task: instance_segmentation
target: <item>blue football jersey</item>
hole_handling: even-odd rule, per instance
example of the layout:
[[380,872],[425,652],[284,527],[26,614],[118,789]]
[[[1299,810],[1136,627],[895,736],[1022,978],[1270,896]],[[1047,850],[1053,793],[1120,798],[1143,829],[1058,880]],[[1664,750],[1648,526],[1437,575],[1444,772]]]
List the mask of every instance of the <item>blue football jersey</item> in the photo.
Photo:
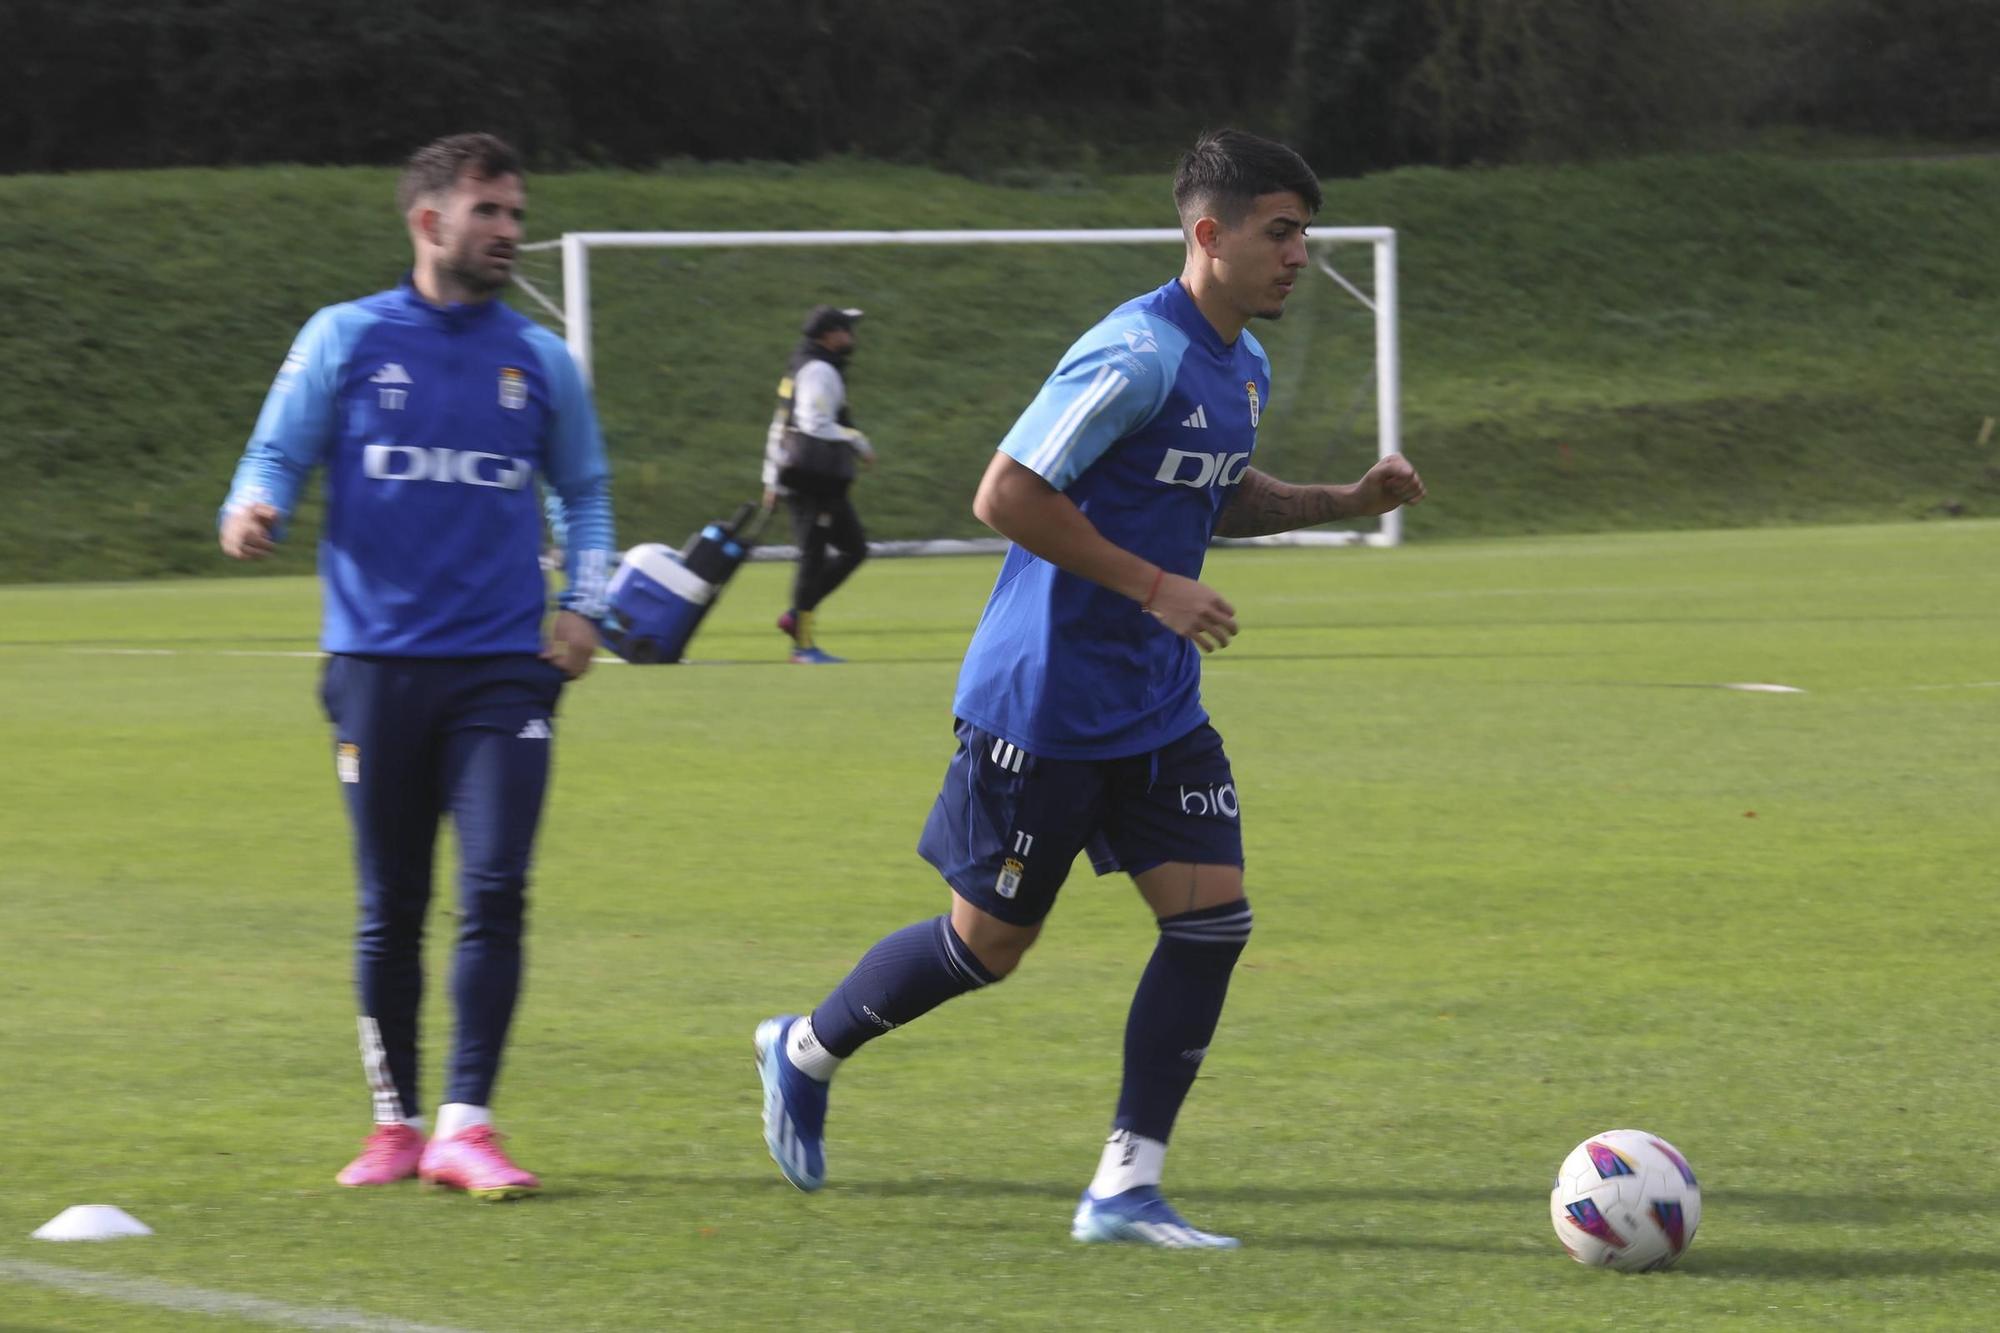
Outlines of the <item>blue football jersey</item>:
[[[1067,496],[1109,541],[1179,575],[1198,579],[1218,518],[1251,461],[1259,418],[1269,399],[1270,362],[1247,330],[1233,344],[1224,342],[1178,280],[1118,307],[1074,344],[998,447]],[[956,715],[1035,754],[1063,758],[1118,758],[1156,750],[1201,725],[1200,651],[1129,599],[1015,547],[1009,549],[963,664],[954,703]]]
[[289,516],[314,466],[326,469],[326,521],[318,562],[324,588],[323,647],[330,652],[415,657],[475,656],[539,651],[548,591],[540,564],[544,516],[566,555],[565,608],[601,616],[605,581],[616,562],[605,450],[588,392],[563,341],[498,301],[437,307],[424,300],[406,280],[399,288],[321,310],[303,326],[267,397],[223,508],[265,502]]

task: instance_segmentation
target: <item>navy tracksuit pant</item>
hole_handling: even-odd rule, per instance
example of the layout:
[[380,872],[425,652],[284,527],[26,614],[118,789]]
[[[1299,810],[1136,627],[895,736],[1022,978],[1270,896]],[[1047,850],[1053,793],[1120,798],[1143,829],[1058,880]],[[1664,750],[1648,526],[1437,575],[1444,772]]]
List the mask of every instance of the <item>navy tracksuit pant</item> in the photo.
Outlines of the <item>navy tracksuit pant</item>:
[[334,732],[337,771],[352,822],[359,889],[356,972],[362,1045],[378,1123],[419,1115],[418,1015],[423,985],[421,951],[438,826],[447,814],[453,819],[460,855],[458,898],[461,915],[451,979],[458,1023],[444,1102],[489,1105],[518,992],[527,871],[550,770],[553,721],[564,677],[554,665],[526,654],[476,658],[404,658],[334,655],[326,666],[321,696]]

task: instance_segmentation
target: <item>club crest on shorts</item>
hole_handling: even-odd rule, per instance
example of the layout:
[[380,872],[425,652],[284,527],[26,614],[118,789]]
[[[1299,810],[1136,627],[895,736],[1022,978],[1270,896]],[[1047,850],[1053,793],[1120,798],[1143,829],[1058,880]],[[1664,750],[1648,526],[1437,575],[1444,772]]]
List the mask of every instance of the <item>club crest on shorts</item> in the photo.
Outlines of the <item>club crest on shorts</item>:
[[1254,381],[1246,381],[1246,388],[1251,424],[1254,430],[1259,424],[1261,404],[1257,387]]
[[344,784],[354,784],[360,781],[360,747],[356,743],[342,742],[337,745],[336,768],[338,780]]
[[1000,898],[1011,900],[1017,895],[1024,872],[1024,863],[1017,858],[1009,857],[1003,863],[1002,869],[996,881],[995,890]]
[[502,407],[511,410],[519,410],[526,405],[528,398],[527,380],[523,371],[514,367],[506,366],[499,369],[498,400]]

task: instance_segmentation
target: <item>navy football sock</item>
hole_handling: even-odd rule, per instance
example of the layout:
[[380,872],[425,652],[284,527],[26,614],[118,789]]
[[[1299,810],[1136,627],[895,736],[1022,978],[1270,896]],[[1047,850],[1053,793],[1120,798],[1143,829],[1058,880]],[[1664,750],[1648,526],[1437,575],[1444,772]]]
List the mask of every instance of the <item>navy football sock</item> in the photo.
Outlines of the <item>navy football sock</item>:
[[1252,915],[1246,899],[1160,919],[1160,937],[1135,993],[1125,1033],[1124,1074],[1114,1127],[1165,1144],[1218,1024],[1233,967],[1251,933]]
[[951,998],[997,981],[952,930],[948,917],[941,916],[905,927],[877,942],[811,1015],[813,1030],[821,1044],[833,1055],[844,1058],[866,1042],[933,1009]]

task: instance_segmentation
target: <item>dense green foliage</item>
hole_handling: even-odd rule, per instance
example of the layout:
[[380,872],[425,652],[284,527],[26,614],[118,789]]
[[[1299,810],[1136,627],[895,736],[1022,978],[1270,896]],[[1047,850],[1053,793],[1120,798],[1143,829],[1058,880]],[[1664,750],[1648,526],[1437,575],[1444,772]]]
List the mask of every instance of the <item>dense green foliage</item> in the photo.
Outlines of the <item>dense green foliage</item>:
[[[244,1328],[17,1281],[23,1261],[281,1301],[296,1311],[345,1311],[475,1330],[829,1329],[1987,1329],[2000,1302],[2000,1200],[1976,1150],[1990,1122],[1999,917],[1992,908],[1994,664],[2000,657],[2000,524],[1978,523],[1464,542],[1373,553],[1219,552],[1208,573],[1241,609],[1244,636],[1207,662],[1205,694],[1240,776],[1256,929],[1170,1155],[1167,1185],[1194,1220],[1244,1237],[1234,1255],[1105,1252],[1072,1246],[1065,1229],[1113,1105],[1123,1012],[1155,933],[1127,884],[1078,871],[1020,973],[860,1052],[834,1088],[827,1190],[802,1197],[765,1160],[748,1039],[758,1018],[813,1003],[878,935],[943,909],[944,891],[911,849],[948,755],[950,685],[994,560],[881,561],[828,604],[826,641],[856,661],[820,671],[780,665],[781,567],[751,566],[728,591],[688,668],[601,668],[565,697],[553,801],[539,850],[523,1007],[497,1101],[503,1130],[549,1192],[516,1207],[331,1184],[369,1114],[351,1021],[349,843],[307,659],[229,654],[310,650],[316,599],[307,579],[0,589],[0,746],[9,778],[0,889],[0,1047],[8,1059],[9,1149],[0,1209],[0,1324],[41,1330]],[[1618,1124],[1658,1131],[1687,1151],[1706,1188],[1701,1232],[1679,1271],[1625,1279],[1572,1265],[1549,1232],[1546,1189],[1573,1143]],[[27,1232],[75,1202],[118,1203],[159,1234],[100,1246],[44,1246]],[[443,1066],[449,901],[434,905],[426,1088]],[[1746,680],[1806,688],[1786,697],[1700,687]]]
[[1018,164],[1126,163],[1150,168],[1202,124],[1245,123],[1299,143],[1329,176],[1388,166],[1629,153],[1638,148],[1711,146],[1759,125],[1799,123],[1959,139],[2000,134],[2000,9],[1987,0],[1294,0],[608,0],[491,0],[478,6],[410,5],[394,0],[15,0],[0,49],[0,171],[271,162],[377,164],[399,160],[417,140],[473,127],[513,136],[544,166],[585,163],[646,167],[674,157],[801,160],[852,151],[982,175]]
[[[1406,437],[1435,495],[1409,522],[1415,541],[1487,533],[1992,514],[2000,494],[1982,421],[2000,413],[1996,283],[1985,218],[2000,210],[2000,162],[1838,162],[1731,156],[1484,171],[1403,170],[1334,186],[1323,222],[1389,224],[1401,230]],[[0,178],[0,247],[33,260],[0,270],[0,357],[10,372],[0,403],[0,581],[220,571],[212,513],[288,339],[314,308],[392,283],[408,258],[385,171],[262,169]],[[869,309],[852,389],[857,417],[883,447],[883,467],[862,481],[861,509],[878,537],[972,535],[969,494],[987,455],[1069,341],[1107,308],[1178,271],[1174,248],[1007,248],[932,250],[630,252],[597,258],[597,373],[624,538],[673,541],[753,493],[772,390],[806,305],[828,299]],[[1160,225],[1171,220],[1161,177],[1048,177],[1003,188],[918,169],[840,163],[538,176],[529,182],[533,231],[589,229]],[[1373,447],[1369,316],[1317,273],[1308,274],[1285,321],[1258,326],[1277,368],[1259,461],[1276,474],[1307,479],[1354,476]],[[312,507],[279,569],[307,569]],[[1347,251],[1342,266],[1366,274],[1366,251]]]

